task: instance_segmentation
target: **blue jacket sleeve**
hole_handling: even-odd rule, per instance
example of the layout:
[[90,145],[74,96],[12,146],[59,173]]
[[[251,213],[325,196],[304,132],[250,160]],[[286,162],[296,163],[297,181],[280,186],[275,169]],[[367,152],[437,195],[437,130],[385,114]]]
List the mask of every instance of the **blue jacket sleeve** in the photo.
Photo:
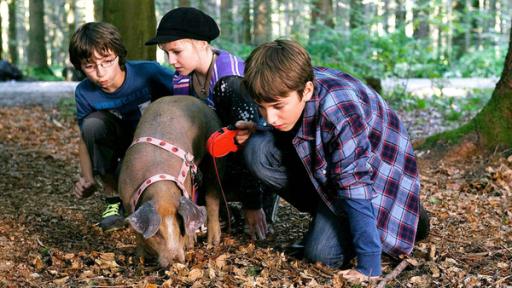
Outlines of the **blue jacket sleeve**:
[[350,227],[352,237],[352,241],[357,257],[357,270],[362,273],[369,276],[377,276],[381,274],[381,256],[382,250],[381,243],[376,223],[376,219],[371,201],[364,199],[342,199],[341,203],[343,209],[346,213]]

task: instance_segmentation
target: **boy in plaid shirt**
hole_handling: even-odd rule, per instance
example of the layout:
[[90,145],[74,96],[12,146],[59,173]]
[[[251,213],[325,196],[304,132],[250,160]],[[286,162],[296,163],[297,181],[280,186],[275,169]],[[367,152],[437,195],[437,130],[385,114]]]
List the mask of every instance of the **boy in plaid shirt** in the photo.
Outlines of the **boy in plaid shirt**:
[[419,177],[412,145],[406,130],[396,114],[378,94],[360,81],[347,74],[327,68],[313,68],[308,53],[297,43],[285,39],[259,45],[247,59],[243,83],[248,93],[258,104],[261,113],[273,131],[262,132],[251,122],[237,121],[237,143],[245,143],[244,152],[250,170],[267,184],[274,187],[284,199],[300,210],[312,213],[313,221],[304,238],[304,256],[312,261],[319,261],[332,267],[344,268],[356,256],[357,266],[353,269],[343,270],[344,277],[362,280],[381,274],[381,257],[382,251],[394,257],[404,254],[409,254],[413,248],[420,216]]

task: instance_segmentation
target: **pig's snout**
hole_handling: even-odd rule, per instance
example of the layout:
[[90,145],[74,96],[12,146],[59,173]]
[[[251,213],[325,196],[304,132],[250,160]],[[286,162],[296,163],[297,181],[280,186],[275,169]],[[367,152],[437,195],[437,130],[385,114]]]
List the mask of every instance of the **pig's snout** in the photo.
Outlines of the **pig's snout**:
[[164,251],[159,251],[159,262],[161,267],[168,267],[172,262],[176,261],[182,263],[185,261],[184,243],[184,238],[181,234],[176,218],[171,216],[167,216],[163,224],[166,229],[162,229],[161,232],[167,232],[164,238],[165,243],[164,247],[162,247]]
[[172,251],[174,252],[169,251],[169,253],[163,253],[159,255],[159,263],[160,267],[164,268],[168,268],[171,264],[176,262],[183,263],[185,262],[185,255],[184,250],[183,248],[176,251]]

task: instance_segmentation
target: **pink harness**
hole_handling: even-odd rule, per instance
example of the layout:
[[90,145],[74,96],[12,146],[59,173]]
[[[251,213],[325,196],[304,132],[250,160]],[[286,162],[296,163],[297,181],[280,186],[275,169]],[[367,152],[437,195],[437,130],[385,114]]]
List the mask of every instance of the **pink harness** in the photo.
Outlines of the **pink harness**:
[[[132,211],[135,211],[138,200],[147,187],[156,182],[165,180],[175,182],[182,191],[186,198],[190,199],[190,195],[186,189],[184,183],[189,171],[194,175],[197,171],[197,167],[193,161],[194,159],[193,155],[178,147],[160,139],[149,137],[141,137],[134,140],[128,149],[139,143],[149,143],[168,151],[177,156],[183,160],[182,165],[177,177],[172,176],[168,174],[157,174],[145,179],[134,194],[130,202]],[[192,198],[194,201],[195,193],[194,184],[192,187]],[[191,176],[192,185],[194,183],[193,175]]]

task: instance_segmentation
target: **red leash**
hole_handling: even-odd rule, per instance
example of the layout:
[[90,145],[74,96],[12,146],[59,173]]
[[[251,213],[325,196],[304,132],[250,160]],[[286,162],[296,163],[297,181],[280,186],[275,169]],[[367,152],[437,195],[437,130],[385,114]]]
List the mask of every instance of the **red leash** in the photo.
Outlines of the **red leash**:
[[232,232],[231,231],[231,214],[222,184],[218,169],[216,162],[216,158],[223,157],[231,152],[235,152],[239,149],[235,142],[235,137],[237,133],[235,126],[229,126],[220,129],[212,134],[209,138],[207,142],[207,149],[212,157],[216,174],[217,179],[220,187],[224,202],[226,207],[228,220],[228,233]]

